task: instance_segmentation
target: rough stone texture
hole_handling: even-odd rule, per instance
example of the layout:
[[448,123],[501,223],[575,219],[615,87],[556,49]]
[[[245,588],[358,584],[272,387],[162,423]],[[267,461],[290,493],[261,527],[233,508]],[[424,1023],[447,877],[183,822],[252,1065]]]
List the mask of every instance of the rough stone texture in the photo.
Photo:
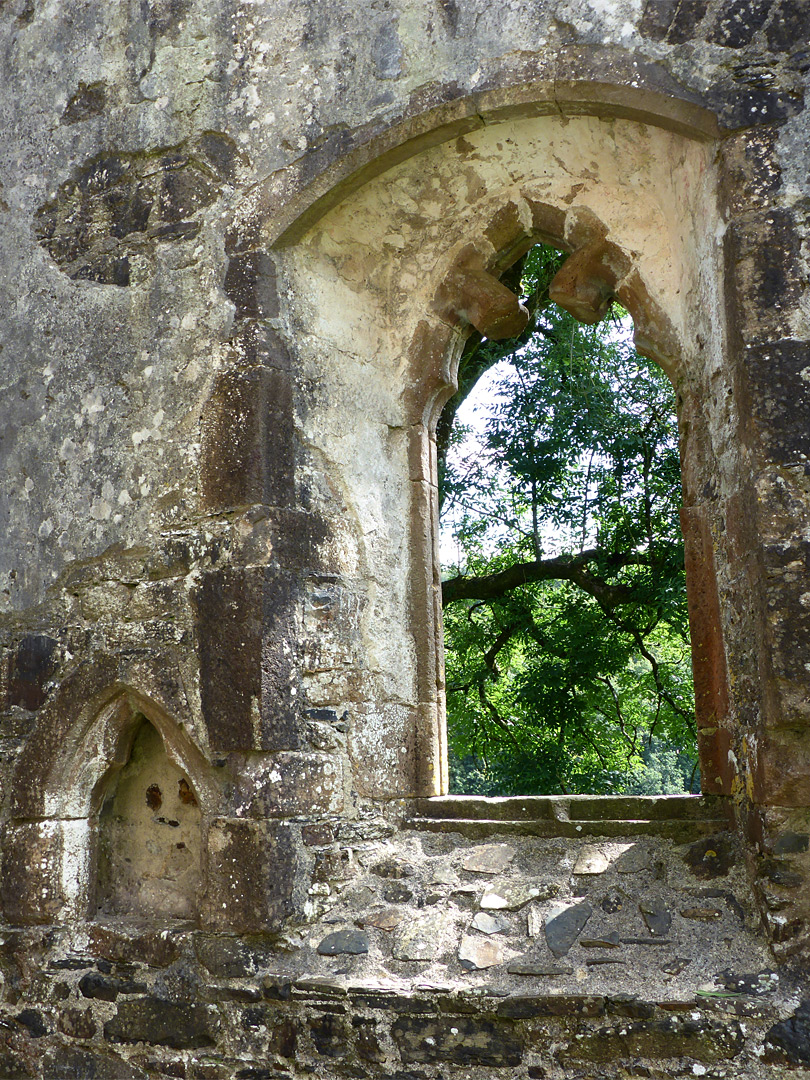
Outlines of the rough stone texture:
[[[806,1066],[806,991],[800,961],[810,946],[807,474],[808,236],[808,9],[801,0],[649,0],[645,2],[400,0],[374,4],[157,0],[135,5],[7,0],[0,12],[0,303],[0,462],[0,699],[2,1076],[375,1076],[430,1080],[452,1068],[529,1077],[705,1075],[700,1069],[758,1078]],[[656,801],[426,802],[446,789],[433,425],[471,324],[497,337],[524,318],[499,276],[538,239],[573,255],[554,292],[579,318],[594,319],[614,293],[633,314],[637,345],[670,373],[679,395],[687,572],[703,783],[726,807]],[[594,914],[559,966],[541,934],[553,903],[588,904]],[[370,951],[319,958],[317,942],[360,923]],[[504,963],[465,971],[458,954],[464,938],[497,941]],[[153,733],[146,788],[133,798],[144,717]],[[778,961],[781,983],[765,995],[733,990]],[[471,922],[483,910],[499,910],[509,925],[489,940]],[[659,902],[672,920],[663,938],[649,934],[642,915]],[[381,877],[370,868],[392,860],[413,874]],[[485,843],[508,845],[513,861],[480,852]],[[160,837],[186,830],[170,852]]]

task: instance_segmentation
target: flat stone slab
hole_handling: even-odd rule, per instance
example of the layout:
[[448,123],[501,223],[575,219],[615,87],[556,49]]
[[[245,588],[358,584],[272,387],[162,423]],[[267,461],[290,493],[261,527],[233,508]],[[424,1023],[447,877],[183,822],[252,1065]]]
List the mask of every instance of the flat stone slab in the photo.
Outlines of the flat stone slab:
[[548,945],[553,954],[557,957],[566,955],[577,939],[579,935],[593,913],[592,907],[587,903],[580,903],[565,908],[547,919],[545,926],[545,934]]
[[448,923],[448,917],[439,912],[435,912],[402,924],[396,930],[396,939],[392,953],[394,959],[410,961],[431,961],[438,958],[442,950],[445,931]]
[[537,938],[542,934],[544,926],[544,920],[543,915],[539,907],[533,904],[528,908],[527,915],[527,935],[531,938]]
[[460,961],[465,968],[482,970],[502,964],[504,959],[503,947],[500,942],[472,935],[466,935],[461,941],[458,955]]
[[652,861],[651,854],[648,848],[642,844],[632,844],[615,859],[613,865],[617,873],[628,874],[637,873],[650,868]]
[[573,875],[598,875],[604,873],[610,865],[608,858],[602,849],[589,845],[585,845],[580,852],[573,868]]
[[344,954],[351,955],[367,954],[369,945],[368,937],[363,931],[345,929],[328,935],[317,945],[317,952],[321,955],[331,956]]
[[650,932],[657,937],[662,937],[667,934],[671,926],[672,918],[671,912],[662,901],[656,899],[642,900],[638,907]]
[[710,921],[723,917],[723,910],[715,907],[696,907],[681,908],[679,912],[684,919]]
[[549,977],[570,975],[574,972],[572,967],[565,965],[558,965],[542,958],[533,957],[528,954],[509,963],[506,970],[510,974],[526,976]]
[[391,907],[382,909],[378,911],[372,912],[358,920],[358,923],[363,926],[370,926],[387,931],[392,930],[405,920],[408,916],[402,910]]
[[471,922],[472,927],[487,935],[491,935],[511,929],[511,923],[506,919],[500,916],[494,916],[484,911],[478,911]]
[[587,948],[591,949],[596,948],[610,949],[619,947],[620,940],[618,931],[613,931],[608,934],[591,938],[582,938],[579,943],[583,948]]
[[461,864],[463,870],[470,872],[489,874],[498,874],[503,872],[513,860],[517,850],[509,844],[492,844],[478,847],[465,857]]
[[494,886],[484,892],[479,905],[482,910],[505,910],[514,911],[520,909],[532,900],[545,899],[557,894],[557,887],[553,885],[544,885],[521,882]]
[[454,886],[458,884],[458,876],[452,867],[448,865],[440,865],[433,870],[429,878],[429,884]]
[[646,937],[623,937],[620,939],[622,944],[629,945],[654,946],[663,946],[672,944],[671,940],[667,938]]

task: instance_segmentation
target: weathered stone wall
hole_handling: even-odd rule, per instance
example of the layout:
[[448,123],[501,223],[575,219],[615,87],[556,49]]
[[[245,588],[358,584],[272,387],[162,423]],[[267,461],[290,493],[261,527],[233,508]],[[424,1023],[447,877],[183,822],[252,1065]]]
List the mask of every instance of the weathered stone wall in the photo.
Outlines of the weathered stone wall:
[[[155,946],[168,919],[188,917],[202,934],[275,935],[315,917],[320,887],[339,876],[350,846],[394,835],[407,797],[443,791],[443,700],[432,429],[470,323],[496,334],[521,316],[497,276],[537,239],[573,252],[557,298],[586,319],[613,293],[633,312],[639,346],[662,362],[678,388],[684,474],[684,523],[705,791],[731,800],[762,927],[780,962],[806,952],[810,914],[807,539],[809,113],[805,105],[810,17],[803,0],[558,0],[554,3],[416,0],[351,3],[8,0],[0,6],[1,401],[0,454],[0,784],[3,836],[0,890],[9,956],[5,1003],[16,1018],[43,1004],[77,1012],[87,994],[54,973],[78,962],[63,934],[102,934],[102,919],[118,920],[122,958],[98,957],[145,1002],[183,1003],[209,1017],[197,960],[172,959],[172,979],[146,980],[126,967]],[[109,1000],[96,1019],[54,1020],[44,1044],[25,1020],[10,1020],[19,1076],[62,1043],[64,1075],[127,1075],[122,1063],[82,1064],[70,1041],[117,1023]],[[259,1061],[262,1051],[227,1042],[229,1060]],[[163,814],[183,783],[191,801]],[[580,1068],[557,1057],[549,1076]],[[390,1040],[378,1069],[395,1069]],[[137,837],[135,871],[123,837]],[[790,1031],[807,1033],[799,1012]]]

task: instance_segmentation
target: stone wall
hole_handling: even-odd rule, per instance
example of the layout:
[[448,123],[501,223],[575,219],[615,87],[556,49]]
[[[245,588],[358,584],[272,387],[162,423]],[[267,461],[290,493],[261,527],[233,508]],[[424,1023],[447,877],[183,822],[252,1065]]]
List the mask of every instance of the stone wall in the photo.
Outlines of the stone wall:
[[[491,4],[481,0],[370,0],[369,4],[160,0],[121,4],[8,0],[0,6],[3,140],[0,146],[0,372],[4,421],[0,433],[0,784],[3,838],[0,868],[11,1070],[34,1076],[43,1054],[64,1054],[63,1075],[127,1075],[123,1058],[87,1065],[71,1040],[100,1039],[174,1002],[230,1062],[244,1051],[219,1032],[254,1029],[198,989],[215,974],[184,975],[194,934],[270,949],[252,984],[231,989],[249,1012],[264,976],[283,971],[284,935],[318,917],[320,887],[339,877],[353,842],[396,844],[410,799],[444,793],[443,682],[432,431],[470,325],[496,337],[521,323],[519,303],[497,279],[535,241],[570,251],[555,298],[587,321],[615,294],[633,314],[638,347],[660,362],[678,389],[684,485],[683,515],[704,791],[730,803],[757,920],[779,964],[807,955],[810,912],[807,545],[808,115],[805,105],[810,17],[802,0],[564,0]],[[464,1064],[440,1032],[433,1062],[412,1061],[416,1027],[386,1026],[378,1071]],[[288,1071],[328,1058],[345,1022],[336,1018],[304,1037]],[[284,1033],[306,1027],[297,989],[272,1007]],[[806,1039],[806,1017],[788,995],[769,1019]],[[139,970],[177,932],[185,943],[162,976]],[[517,1018],[475,1005],[483,1046]],[[84,978],[112,978],[133,989],[89,994],[98,1016],[85,1017]],[[129,943],[114,957],[83,944],[106,934]],[[369,1009],[347,1033],[372,1045]],[[651,993],[643,1023],[660,1024],[661,995]],[[557,1054],[550,1077],[581,1067]],[[244,1069],[264,1069],[253,1043]],[[318,1017],[351,1015],[318,1004]]]

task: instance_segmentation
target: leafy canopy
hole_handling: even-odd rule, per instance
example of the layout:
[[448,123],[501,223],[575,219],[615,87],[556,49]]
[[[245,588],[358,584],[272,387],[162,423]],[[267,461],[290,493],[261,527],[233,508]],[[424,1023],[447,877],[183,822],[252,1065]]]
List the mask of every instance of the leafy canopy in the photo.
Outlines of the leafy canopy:
[[465,397],[486,370],[497,364],[496,390],[478,439],[457,418],[458,401],[451,401],[446,446],[440,445],[443,528],[452,533],[457,554],[444,583],[448,724],[454,789],[496,794],[689,790],[696,782],[694,713],[681,534],[678,525],[680,470],[672,388],[661,370],[636,354],[628,341],[628,318],[621,310],[597,327],[585,327],[548,301],[548,282],[561,261],[550,249],[535,248],[527,260],[522,281],[535,315],[528,331],[517,343],[479,343],[462,362],[461,393]]

